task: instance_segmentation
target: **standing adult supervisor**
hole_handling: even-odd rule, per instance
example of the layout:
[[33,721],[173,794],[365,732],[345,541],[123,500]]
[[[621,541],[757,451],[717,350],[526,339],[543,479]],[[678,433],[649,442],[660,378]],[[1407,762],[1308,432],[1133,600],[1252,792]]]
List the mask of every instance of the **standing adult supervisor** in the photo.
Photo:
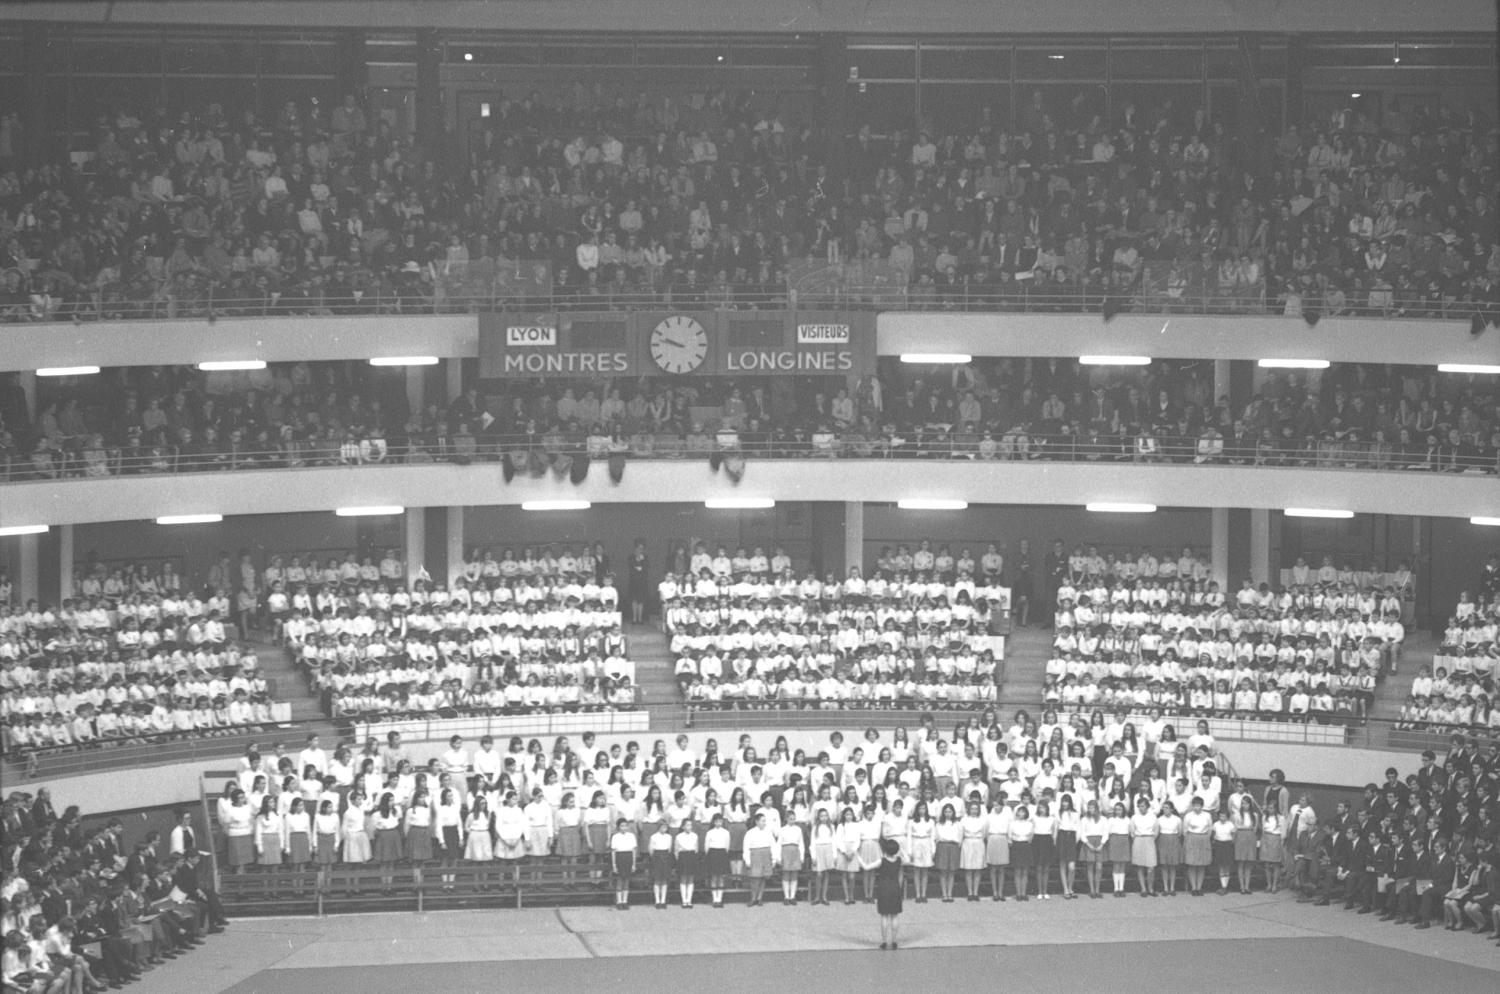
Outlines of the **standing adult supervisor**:
[[898,919],[903,909],[904,895],[904,867],[900,855],[900,846],[894,838],[886,838],[881,844],[882,855],[876,869],[876,905],[881,924],[881,950],[897,948]]

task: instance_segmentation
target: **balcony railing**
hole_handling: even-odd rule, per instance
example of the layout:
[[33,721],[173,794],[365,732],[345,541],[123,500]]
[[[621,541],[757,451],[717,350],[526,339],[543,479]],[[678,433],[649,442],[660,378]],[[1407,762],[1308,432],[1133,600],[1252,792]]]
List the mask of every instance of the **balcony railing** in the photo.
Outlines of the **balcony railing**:
[[32,453],[0,452],[0,482],[100,479],[122,476],[258,471],[325,467],[370,468],[386,465],[509,463],[517,473],[539,474],[574,459],[679,460],[740,456],[750,459],[869,460],[934,460],[988,462],[1044,461],[1319,469],[1376,472],[1397,471],[1479,475],[1500,473],[1500,451],[1474,445],[1426,444],[1411,446],[1333,438],[1272,439],[1251,443],[1189,435],[1138,435],[1087,429],[1079,432],[991,431],[933,425],[910,432],[814,430],[773,437],[747,434],[730,443],[720,434],[637,433],[621,440],[598,436],[584,442],[578,436],[427,434],[378,439],[296,440],[272,448],[210,443],[134,448],[96,447],[77,437],[51,440]]
[[1287,301],[1267,295],[1264,283],[1218,290],[1196,290],[1138,282],[1117,288],[1102,284],[1079,285],[1038,280],[1009,282],[965,281],[949,284],[896,284],[738,285],[705,283],[650,286],[601,284],[544,288],[421,282],[406,286],[378,283],[356,290],[327,284],[276,291],[221,286],[200,281],[182,280],[147,286],[117,285],[87,289],[68,296],[0,299],[0,322],[139,321],[306,316],[409,315],[683,309],[983,312],[1196,314],[1301,316],[1305,308],[1327,317],[1469,319],[1478,305],[1461,299],[1367,295]]

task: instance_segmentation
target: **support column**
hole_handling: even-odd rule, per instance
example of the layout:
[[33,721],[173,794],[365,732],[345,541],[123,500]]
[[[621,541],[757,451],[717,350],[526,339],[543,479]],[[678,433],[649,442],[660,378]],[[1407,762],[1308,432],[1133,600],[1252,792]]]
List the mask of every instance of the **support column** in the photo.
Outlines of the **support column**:
[[446,509],[446,551],[445,578],[450,585],[461,573],[464,561],[464,508],[460,506],[451,506]]
[[1210,552],[1211,578],[1219,585],[1219,589],[1227,595],[1231,590],[1229,583],[1229,555],[1230,513],[1228,508],[1215,507],[1211,509],[1211,548]]
[[405,370],[405,387],[409,410],[413,416],[420,415],[425,409],[426,366],[407,366]]
[[[46,113],[44,84],[48,76],[45,65],[48,48],[48,28],[44,23],[29,22],[21,25],[22,44],[20,50],[22,54],[21,81],[23,96],[20,109],[22,121],[22,147],[17,150],[23,162],[35,164],[44,158],[48,137],[49,127],[56,127],[60,122],[49,122]],[[70,43],[64,38],[60,40],[65,47]]]
[[1250,560],[1250,574],[1256,584],[1272,582],[1271,543],[1271,515],[1268,509],[1255,508],[1250,510],[1250,527],[1251,537]]
[[425,147],[435,147],[442,137],[444,130],[441,70],[442,46],[435,29],[422,29],[417,31],[416,98],[416,128],[418,140]]
[[864,502],[844,502],[844,554],[845,576],[851,567],[860,567],[863,576],[864,526]]
[[406,565],[406,577],[408,584],[426,563],[426,507],[407,507],[404,517],[404,531],[403,560]]
[[337,79],[339,90],[336,99],[341,104],[345,95],[353,93],[361,106],[365,105],[369,79],[366,46],[366,31],[357,28],[341,31],[338,41]]
[[463,394],[462,359],[458,358],[449,358],[442,361],[445,368],[447,396],[442,403],[444,407],[460,398]]
[[58,542],[57,558],[58,562],[59,592],[59,601],[73,597],[73,574],[75,557],[74,544],[74,526],[70,524],[57,526]]
[[1238,407],[1236,399],[1233,395],[1232,376],[1232,364],[1230,360],[1221,359],[1214,361],[1213,386],[1213,396],[1212,403],[1216,405],[1221,398],[1228,398],[1230,416],[1233,417]]
[[40,535],[30,534],[17,537],[17,574],[14,581],[19,604],[24,605],[27,601],[40,598],[39,563]]
[[28,370],[16,372],[17,383],[24,399],[25,412],[28,425],[34,424],[37,411],[37,378],[35,372]]

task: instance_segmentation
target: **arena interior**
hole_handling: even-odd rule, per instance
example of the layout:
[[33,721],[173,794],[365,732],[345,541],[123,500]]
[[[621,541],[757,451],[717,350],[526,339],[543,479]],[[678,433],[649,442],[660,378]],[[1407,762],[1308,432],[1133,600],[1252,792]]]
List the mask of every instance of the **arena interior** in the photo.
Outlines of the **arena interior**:
[[927,990],[955,984],[1340,992],[1500,990],[1500,147],[1495,6],[1482,0],[1016,2],[960,0],[30,1],[0,8],[0,989],[9,994],[550,990],[765,990],[805,983]]

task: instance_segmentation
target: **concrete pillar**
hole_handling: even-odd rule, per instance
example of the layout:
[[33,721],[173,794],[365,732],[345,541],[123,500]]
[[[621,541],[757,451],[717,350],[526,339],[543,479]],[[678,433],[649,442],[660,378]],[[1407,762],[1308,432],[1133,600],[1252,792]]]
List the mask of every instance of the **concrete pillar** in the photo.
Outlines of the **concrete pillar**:
[[37,412],[37,378],[35,372],[28,370],[23,370],[16,373],[18,385],[24,398],[25,412],[29,423],[34,423]]
[[1211,509],[1211,548],[1210,552],[1211,570],[1211,577],[1227,595],[1231,589],[1229,585],[1230,541],[1230,513],[1228,508],[1215,507]]
[[57,526],[58,542],[57,558],[58,562],[59,592],[59,601],[73,597],[73,576],[75,556],[74,543],[74,526],[70,524]]
[[426,509],[421,507],[407,507],[404,517],[404,535],[403,558],[406,565],[408,583],[426,562]]
[[1255,508],[1250,511],[1251,546],[1250,553],[1250,573],[1253,580],[1257,585],[1263,582],[1272,582],[1271,543],[1271,513],[1268,509]]
[[441,73],[442,45],[436,29],[424,29],[417,30],[416,99],[416,128],[418,139],[427,147],[433,147],[440,139],[444,131]]
[[460,506],[451,506],[446,509],[446,553],[445,578],[450,585],[461,573],[464,562],[464,508]]
[[41,535],[30,534],[17,537],[17,574],[13,579],[19,604],[24,605],[27,601],[40,598],[39,569],[39,552]]
[[1229,408],[1232,417],[1239,406],[1237,398],[1233,396],[1231,373],[1232,364],[1230,360],[1220,359],[1214,361],[1213,390],[1212,404],[1217,404],[1220,398],[1229,398]]
[[405,370],[405,386],[408,403],[408,410],[414,417],[420,415],[425,409],[425,389],[426,367],[420,366],[407,366]]
[[[22,127],[21,148],[16,150],[26,163],[36,164],[45,157],[50,130],[61,122],[48,120],[44,86],[49,74],[45,67],[49,44],[47,24],[37,22],[28,22],[20,26],[22,43],[20,49],[22,61],[21,70],[22,100],[20,109]],[[60,40],[65,49],[69,43],[65,37]],[[55,72],[50,78],[56,78]]]
[[458,358],[449,358],[442,361],[445,371],[447,396],[442,403],[444,407],[463,396],[462,359]]
[[849,568],[857,566],[863,571],[864,529],[864,502],[844,502],[844,559],[846,576]]

